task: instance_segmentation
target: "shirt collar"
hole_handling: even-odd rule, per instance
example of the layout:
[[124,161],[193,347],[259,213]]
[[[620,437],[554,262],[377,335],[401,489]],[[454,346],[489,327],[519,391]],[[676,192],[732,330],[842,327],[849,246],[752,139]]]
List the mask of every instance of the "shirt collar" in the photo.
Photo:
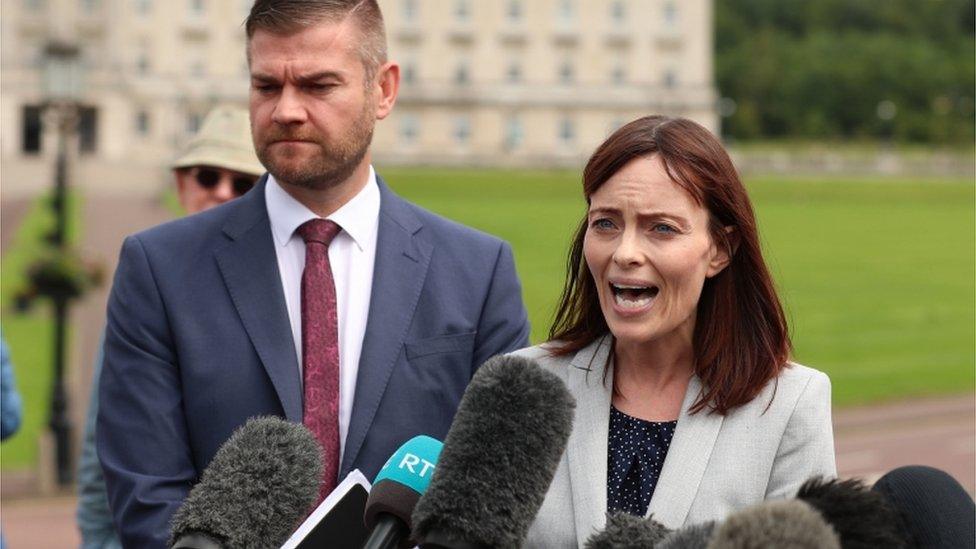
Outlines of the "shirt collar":
[[[380,195],[374,168],[370,166],[367,182],[361,191],[327,218],[340,226],[342,230],[350,236],[361,252],[376,229],[380,203]],[[273,175],[269,174],[266,189],[266,201],[272,232],[279,246],[283,247],[287,246],[297,228],[307,221],[320,217],[289,194],[278,184]]]

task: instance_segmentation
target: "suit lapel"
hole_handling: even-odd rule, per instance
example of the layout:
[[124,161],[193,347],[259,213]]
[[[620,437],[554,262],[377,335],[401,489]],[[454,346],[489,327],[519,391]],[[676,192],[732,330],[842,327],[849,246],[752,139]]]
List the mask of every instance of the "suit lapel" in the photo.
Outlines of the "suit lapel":
[[214,253],[225,283],[246,331],[273,385],[288,420],[301,423],[302,419],[301,388],[297,358],[278,268],[278,264],[264,198],[266,175],[254,189],[235,203],[239,208],[224,227],[224,231],[231,241]]
[[683,525],[696,495],[725,416],[716,414],[708,414],[706,410],[690,416],[688,410],[698,397],[702,389],[700,381],[697,376],[693,376],[688,385],[673,438],[662,468],[658,483],[648,509],[648,515],[653,514],[656,520],[671,528],[677,528]]
[[377,177],[381,193],[381,200],[375,263],[368,317],[359,366],[352,415],[344,449],[340,476],[347,474],[355,462],[380,403],[397,360],[400,354],[424,284],[433,248],[417,234],[423,226],[408,204],[389,190],[383,181]]
[[613,371],[609,371],[605,384],[603,374],[610,347],[610,338],[605,337],[578,352],[569,366],[567,385],[577,401],[576,422],[568,443],[568,465],[572,490],[574,518],[578,543],[581,548],[591,535],[604,527],[607,507],[607,447]]

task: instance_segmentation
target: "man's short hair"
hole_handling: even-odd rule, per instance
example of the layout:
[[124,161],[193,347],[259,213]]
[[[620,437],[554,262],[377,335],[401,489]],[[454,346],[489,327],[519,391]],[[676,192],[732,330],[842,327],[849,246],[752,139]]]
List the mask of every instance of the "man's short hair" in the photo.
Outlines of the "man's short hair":
[[371,82],[379,66],[387,61],[387,48],[383,17],[376,0],[256,0],[245,22],[246,35],[249,41],[258,29],[277,34],[288,34],[311,27],[324,21],[337,23],[354,16],[364,38],[359,47],[359,54],[366,70],[367,83]]

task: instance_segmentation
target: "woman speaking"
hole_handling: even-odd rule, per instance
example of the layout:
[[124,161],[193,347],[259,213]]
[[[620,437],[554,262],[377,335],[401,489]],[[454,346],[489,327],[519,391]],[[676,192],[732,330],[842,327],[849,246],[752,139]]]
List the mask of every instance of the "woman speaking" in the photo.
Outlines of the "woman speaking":
[[607,512],[620,511],[653,518],[671,528],[722,518],[734,510],[771,498],[791,497],[802,482],[812,475],[835,476],[829,380],[823,373],[789,361],[791,345],[783,311],[761,253],[754,212],[733,164],[716,137],[690,120],[651,116],[626,124],[606,140],[591,157],[583,174],[583,192],[589,207],[572,243],[565,286],[548,343],[520,351],[563,379],[577,400],[575,425],[566,450],[527,541],[527,546],[580,546],[604,525]]

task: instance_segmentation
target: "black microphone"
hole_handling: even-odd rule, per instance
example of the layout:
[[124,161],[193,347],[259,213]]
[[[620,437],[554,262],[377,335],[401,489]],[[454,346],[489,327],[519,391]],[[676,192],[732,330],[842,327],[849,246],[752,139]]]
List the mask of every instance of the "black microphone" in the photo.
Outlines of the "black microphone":
[[586,540],[585,549],[635,549],[655,547],[669,534],[669,529],[662,524],[654,520],[652,515],[646,519],[623,512],[608,513],[606,525],[603,530],[592,535]]
[[414,537],[426,549],[450,549],[521,546],[545,496],[568,440],[572,427],[575,402],[562,380],[529,359],[512,355],[493,357],[478,369],[462,398],[455,418],[445,440],[436,472],[426,493],[419,501],[413,513]]
[[316,501],[322,470],[321,447],[306,427],[274,417],[262,417],[251,419],[236,431],[220,448],[172,520],[170,543],[173,549],[207,549],[277,547],[286,541],[293,530],[307,514]]
[[426,491],[435,470],[443,443],[427,436],[416,436],[401,446],[387,461],[375,478],[364,510],[364,522],[370,533],[362,549],[392,549],[396,547],[407,548],[415,546],[409,535],[411,530],[411,515],[419,499]]
[[842,546],[846,549],[863,549],[879,547],[898,549],[905,546],[904,539],[898,529],[898,516],[883,495],[870,489],[857,479],[841,480],[837,479],[827,480],[817,476],[806,481],[800,488],[796,497],[817,510],[839,535]]

